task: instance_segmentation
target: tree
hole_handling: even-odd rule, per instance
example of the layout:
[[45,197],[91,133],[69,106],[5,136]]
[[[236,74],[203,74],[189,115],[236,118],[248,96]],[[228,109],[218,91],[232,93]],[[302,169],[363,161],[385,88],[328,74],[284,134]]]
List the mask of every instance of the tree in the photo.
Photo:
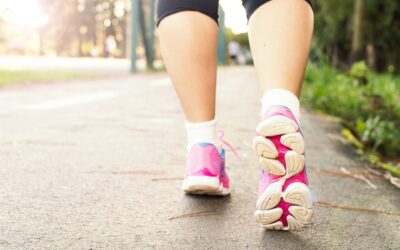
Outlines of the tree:
[[358,61],[364,59],[364,35],[363,37],[364,31],[364,0],[355,0],[355,4],[353,14],[353,34],[352,38],[351,55],[351,63],[357,62]]
[[313,47],[314,54],[324,55],[328,61],[341,68],[348,69],[354,61],[365,59],[369,67],[381,71],[385,71],[389,68],[394,69],[400,72],[400,1],[360,0],[343,0],[341,1],[315,1],[314,7],[315,21],[315,27]]

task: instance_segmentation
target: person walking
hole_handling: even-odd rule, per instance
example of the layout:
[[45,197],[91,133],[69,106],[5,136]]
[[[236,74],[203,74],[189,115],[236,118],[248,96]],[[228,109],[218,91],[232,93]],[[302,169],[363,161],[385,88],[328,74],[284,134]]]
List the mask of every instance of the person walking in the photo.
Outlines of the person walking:
[[[261,90],[261,121],[255,129],[256,135],[253,141],[253,148],[259,158],[260,172],[259,192],[255,210],[256,221],[265,229],[286,230],[294,230],[302,227],[311,219],[311,197],[305,168],[304,141],[300,125],[300,107],[299,100],[304,73],[308,58],[313,30],[313,13],[311,3],[305,0],[242,0],[247,13],[249,28],[249,42]],[[186,174],[182,187],[185,192],[192,194],[227,195],[231,191],[225,164],[225,148],[227,144],[218,132],[215,110],[217,62],[218,10],[218,0],[158,0],[158,20],[157,24],[161,53],[168,72],[171,78],[185,114],[185,126],[187,133],[187,164]]]
[[233,40],[228,43],[228,52],[229,54],[230,64],[236,64],[238,62],[238,58],[240,50],[240,46],[238,42],[234,40]]

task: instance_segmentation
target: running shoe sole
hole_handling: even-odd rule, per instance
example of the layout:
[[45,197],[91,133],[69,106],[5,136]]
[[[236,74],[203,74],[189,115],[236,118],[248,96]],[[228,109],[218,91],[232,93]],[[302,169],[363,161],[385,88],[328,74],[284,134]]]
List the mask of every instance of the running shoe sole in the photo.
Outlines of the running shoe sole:
[[230,192],[229,188],[223,187],[223,185],[220,180],[218,176],[217,177],[201,176],[188,176],[183,180],[182,190],[187,193],[191,194],[200,195],[207,195],[224,196],[230,194]]
[[[256,153],[260,158],[260,164],[267,173],[281,177],[281,179],[270,184],[257,200],[255,216],[256,220],[263,228],[273,230],[297,230],[301,228],[311,220],[312,212],[311,207],[312,205],[310,189],[303,182],[294,182],[288,185],[284,191],[282,189],[287,179],[300,173],[304,168],[304,151],[305,147],[302,134],[298,132],[299,128],[295,122],[285,116],[277,115],[263,121],[257,126],[256,130],[259,135],[254,138],[253,143],[253,147]],[[278,151],[272,141],[265,137],[275,136],[280,135],[280,142],[287,147],[291,149],[285,153],[285,157],[286,168],[281,162],[276,159],[278,155]],[[282,216],[286,216],[287,226],[284,226],[281,220]],[[289,213],[285,213],[281,207],[286,207]]]

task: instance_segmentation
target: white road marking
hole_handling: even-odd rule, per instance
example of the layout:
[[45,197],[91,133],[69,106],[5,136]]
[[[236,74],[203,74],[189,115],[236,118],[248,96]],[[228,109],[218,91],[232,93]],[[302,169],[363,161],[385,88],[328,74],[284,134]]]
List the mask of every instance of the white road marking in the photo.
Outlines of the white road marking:
[[113,91],[100,91],[98,92],[78,95],[59,99],[51,100],[33,104],[26,105],[22,107],[23,109],[38,110],[52,110],[72,106],[91,103],[95,102],[109,99],[117,97],[119,94]]

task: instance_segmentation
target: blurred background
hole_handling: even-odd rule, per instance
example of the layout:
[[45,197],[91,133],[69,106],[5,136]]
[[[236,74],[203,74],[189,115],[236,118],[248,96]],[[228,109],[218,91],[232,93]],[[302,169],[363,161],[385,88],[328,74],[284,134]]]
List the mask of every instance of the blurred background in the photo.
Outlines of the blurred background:
[[[314,1],[315,30],[309,64],[306,72],[302,100],[306,107],[338,117],[344,126],[343,134],[368,160],[380,166],[394,175],[400,176],[399,166],[400,140],[393,138],[400,138],[400,35],[400,1],[360,0],[342,0],[340,1]],[[155,25],[156,0],[65,0],[61,1],[47,0],[0,0],[0,85],[4,86],[13,83],[32,83],[40,81],[91,78],[106,75],[121,75],[133,72],[164,69],[158,47]],[[240,0],[221,0],[218,61],[222,65],[251,65],[252,61],[247,38],[247,20]]]
[[[132,37],[139,40],[136,50],[139,55],[143,54],[148,41],[154,30],[154,25],[156,0],[67,0],[63,1],[41,0],[0,0],[0,54],[7,55],[52,56],[67,57],[104,57],[129,58]],[[333,65],[343,68],[348,68],[352,62],[364,59],[371,69],[379,71],[397,71],[400,63],[400,10],[398,1],[358,0],[344,0],[339,2],[335,1],[319,1],[313,4],[316,18],[313,54],[323,54]],[[225,28],[223,30],[229,41],[237,39],[244,50],[248,49],[246,18],[240,0],[221,0],[221,5],[224,11]],[[140,27],[132,34],[132,23],[131,16],[135,3],[138,9],[137,21]],[[155,41],[150,49],[154,50],[156,59],[160,59]]]
[[[127,56],[127,36],[129,13],[131,9],[131,5],[130,1],[122,0],[113,1],[81,0],[54,1],[48,0],[22,0],[10,1],[0,0],[1,32],[0,38],[1,44],[0,50],[1,54],[16,55],[70,56],[73,57],[106,57],[113,56],[122,58]],[[108,53],[105,47],[108,43],[112,53]]]

